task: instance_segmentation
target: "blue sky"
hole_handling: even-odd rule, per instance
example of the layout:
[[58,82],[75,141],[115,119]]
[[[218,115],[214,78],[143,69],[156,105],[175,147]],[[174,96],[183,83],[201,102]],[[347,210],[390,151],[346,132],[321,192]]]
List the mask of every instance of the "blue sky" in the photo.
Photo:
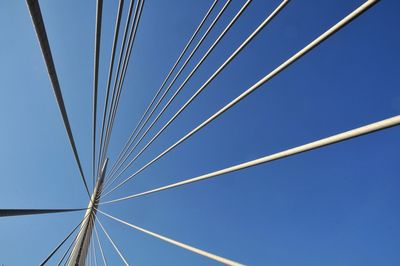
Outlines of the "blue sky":
[[[251,265],[400,265],[399,171],[399,128],[392,128],[378,133],[213,179],[113,205],[102,206],[103,210],[124,220],[202,249]],[[166,156],[108,198],[113,199],[171,183],[270,154],[400,114],[399,66],[398,1],[382,1],[349,25]],[[86,207],[87,199],[67,138],[25,1],[1,1],[0,6],[0,149],[0,208],[65,208]],[[357,7],[363,1],[292,1],[218,77],[129,170],[124,176],[135,171]],[[109,149],[109,158],[113,161],[170,68],[210,5],[212,1],[177,1],[147,0],[130,63]],[[40,4],[71,125],[86,176],[91,177],[91,111],[95,1],[55,1],[41,0]],[[0,218],[0,265],[31,265],[40,262],[82,218],[82,213]],[[101,220],[129,262],[136,265],[215,265],[211,261],[133,230],[103,216]],[[188,84],[151,133],[155,133],[280,2],[278,1],[254,1]],[[104,7],[99,89],[99,109],[102,110],[117,1],[105,1]],[[239,0],[232,3],[177,82],[182,81],[245,1]],[[120,261],[103,234],[102,240],[110,265],[120,265]],[[213,17],[226,1],[220,1],[213,13]],[[125,1],[124,17],[129,1]]]

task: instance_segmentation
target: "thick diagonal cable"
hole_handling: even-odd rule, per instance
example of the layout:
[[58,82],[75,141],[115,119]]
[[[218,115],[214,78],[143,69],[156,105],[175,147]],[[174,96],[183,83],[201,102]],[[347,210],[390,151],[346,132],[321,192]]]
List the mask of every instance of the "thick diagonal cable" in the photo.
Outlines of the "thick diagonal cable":
[[[185,68],[196,52],[200,46],[206,38],[217,22],[224,12],[228,6],[230,4],[231,0],[227,0],[225,4],[217,15],[207,29],[203,35],[197,43],[188,57],[182,65],[162,95],[157,102],[152,108],[152,109],[140,127],[139,127],[134,136],[131,140],[128,146],[127,150],[130,150],[129,149],[136,139],[141,132],[146,123],[147,123],[155,111],[167,94],[174,83]],[[127,156],[129,157],[129,153]]]
[[111,82],[115,57],[115,53],[118,40],[119,30],[124,0],[119,0],[119,4],[117,14],[115,25],[114,33],[114,37],[113,41],[110,61],[108,77],[104,104],[102,122],[102,127],[100,137],[100,143],[98,159],[98,164],[97,171],[98,173],[102,164],[101,160],[102,156],[103,146],[103,142],[106,118],[108,107],[109,98]]
[[94,67],[93,90],[93,113],[92,122],[93,126],[92,133],[92,170],[93,188],[95,185],[95,179],[96,171],[95,173],[96,151],[96,131],[97,109],[98,82],[99,58],[100,52],[101,30],[102,20],[102,14],[103,0],[97,0],[96,9],[96,19],[95,38],[94,61]]
[[99,224],[101,227],[101,228],[112,245],[124,263],[125,265],[129,266],[129,264],[124,257],[112,239],[100,221],[98,217],[95,218],[97,218],[96,220]]
[[148,113],[148,112],[159,95],[164,87],[164,86],[174,71],[189,47],[205,22],[218,1],[219,0],[214,0],[214,1],[211,6],[208,10],[198,26],[181,52],[178,58],[170,70],[160,87],[153,98],[150,103],[145,110],[145,111],[142,115],[138,123],[135,127],[128,140],[124,145],[123,149],[122,150],[117,157],[117,158],[110,172],[114,170],[115,166],[119,164],[121,157],[125,156],[126,150],[131,140],[136,132],[136,131],[141,124],[144,118]]
[[[128,31],[130,26],[130,22],[132,19],[133,10],[135,1],[131,0],[130,3],[128,11],[128,15],[125,23],[125,27],[123,35],[121,47],[117,65],[117,69],[115,75],[114,74],[115,79],[114,82],[112,98],[111,103],[110,112],[110,114],[113,107],[115,95],[116,85],[118,81],[117,81],[119,77],[121,67],[122,59],[125,50],[126,42],[128,35]],[[108,115],[108,120],[106,128],[108,130],[108,126],[110,115]],[[136,18],[137,11],[137,7],[134,15]],[[135,22],[134,20],[132,24],[136,23]],[[106,131],[106,137],[107,135],[107,130]],[[132,27],[133,29],[133,24]]]
[[170,189],[215,177],[244,169],[266,163],[274,161],[323,147],[345,141],[392,127],[400,125],[400,115],[393,117],[345,132],[338,134],[312,142],[263,157],[219,170],[182,181],[140,193],[125,197],[101,203],[102,204],[108,204],[135,198]]
[[265,83],[270,80],[310,51],[336,32],[342,28],[377,2],[377,0],[370,0],[367,1],[352,12],[325,32],[315,39],[276,68],[253,85],[237,97],[222,108],[207,119],[184,136],[149,162],[142,167],[118,185],[104,195],[105,196],[120,187],[170,151],[204,127],[211,122],[249,95]]
[[[144,151],[158,138],[158,137],[183,111],[214,79],[239,53],[243,50],[262,29],[271,22],[274,17],[279,14],[279,13],[286,5],[290,1],[284,0],[278,6],[256,29],[256,30],[251,33],[246,39],[225,61],[210,77],[196,92],[175,114],[153,137],[139,152],[127,165],[114,179],[115,181]],[[166,106],[171,102],[172,97],[169,102]],[[176,95],[179,91],[179,88],[176,93]],[[102,196],[108,195],[107,193]],[[138,172],[134,174],[135,176]],[[117,189],[115,187],[113,190]]]
[[84,216],[84,217],[72,231],[68,234],[66,238],[62,240],[59,244],[43,261],[40,265],[42,266],[46,264],[52,257],[60,248],[69,238],[78,228],[83,222],[85,220],[87,216]]
[[17,216],[31,215],[46,214],[56,213],[73,212],[79,211],[86,210],[86,208],[79,208],[77,209],[0,209],[0,217]]
[[125,77],[130,59],[135,38],[140,20],[142,11],[144,4],[144,0],[141,3],[140,7],[137,14],[138,14],[136,21],[134,25],[133,31],[130,37],[128,51],[127,55],[125,57],[123,69],[121,76],[120,82],[118,88],[114,107],[112,111],[111,112],[111,119],[109,120],[109,124],[106,133],[106,138],[105,151],[103,155],[105,157],[108,147],[115,118],[117,109],[119,102],[120,96],[125,78]]
[[26,0],[30,13],[35,29],[39,42],[46,65],[47,69],[52,85],[53,89],[63,121],[75,159],[79,169],[80,174],[86,190],[90,199],[90,194],[89,190],[79,157],[70,125],[62,94],[54,63],[46,31],[39,4],[37,0]]
[[101,243],[98,233],[96,224],[94,222],[94,229],[97,241],[100,251],[103,262],[104,265],[107,266],[107,263],[104,253]]
[[109,218],[119,222],[128,226],[136,230],[154,237],[164,241],[197,254],[208,258],[223,264],[237,266],[244,265],[242,264],[234,261],[214,254],[208,252],[194,247],[183,243],[172,239],[153,232],[132,224],[117,218],[102,211],[98,210],[101,213]]

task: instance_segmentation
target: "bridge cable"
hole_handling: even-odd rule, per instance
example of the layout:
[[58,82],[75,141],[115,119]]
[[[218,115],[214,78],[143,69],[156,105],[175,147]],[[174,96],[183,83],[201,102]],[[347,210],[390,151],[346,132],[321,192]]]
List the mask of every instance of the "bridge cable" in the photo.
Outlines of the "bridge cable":
[[90,194],[89,190],[79,157],[70,125],[62,94],[54,63],[45,27],[39,4],[37,0],[26,0],[30,13],[35,29],[39,42],[46,65],[53,89],[63,121],[65,129],[66,129],[70,144],[72,148],[76,163],[77,163],[81,177],[88,195],[90,199]]

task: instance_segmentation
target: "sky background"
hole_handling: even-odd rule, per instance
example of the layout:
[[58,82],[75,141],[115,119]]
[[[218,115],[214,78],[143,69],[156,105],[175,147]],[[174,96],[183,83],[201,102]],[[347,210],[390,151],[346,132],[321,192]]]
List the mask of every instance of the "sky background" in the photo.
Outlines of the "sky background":
[[[131,223],[202,249],[250,265],[400,265],[399,162],[400,128],[396,127],[335,145],[186,186],[119,203],[102,206],[102,210]],[[399,1],[382,1],[171,152],[107,198],[112,199],[140,192],[254,159],[400,114],[399,65]],[[22,1],[0,1],[0,208],[69,208],[86,207],[88,200],[67,137],[26,4]],[[339,0],[335,1],[292,1],[208,87],[122,177],[127,177],[345,16],[364,2]],[[147,0],[144,9],[125,82],[109,149],[109,156],[112,163],[191,35],[213,1],[179,1]],[[42,12],[70,122],[86,176],[91,178],[92,93],[95,1],[60,1],[40,0]],[[0,218],[0,265],[38,265],[83,217],[82,213]],[[102,222],[129,262],[135,265],[216,265],[212,261],[136,231],[99,214]],[[185,87],[149,136],[153,136],[159,129],[281,1],[254,1]],[[99,88],[99,110],[102,110],[117,6],[117,1],[104,1]],[[172,89],[175,90],[245,1],[234,0],[223,15]],[[106,238],[100,233],[110,266],[122,264]],[[226,1],[220,0],[206,24],[206,28]],[[64,247],[55,258],[54,264],[64,252]],[[124,22],[129,3],[125,1]]]

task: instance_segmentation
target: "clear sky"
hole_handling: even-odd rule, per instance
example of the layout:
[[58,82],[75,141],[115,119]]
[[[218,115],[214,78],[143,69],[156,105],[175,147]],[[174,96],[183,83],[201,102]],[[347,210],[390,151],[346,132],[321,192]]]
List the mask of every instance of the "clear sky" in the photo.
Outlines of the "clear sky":
[[[126,221],[186,243],[249,265],[400,265],[399,162],[400,128],[397,127],[335,145],[190,185],[128,201],[102,206],[103,210]],[[107,199],[113,199],[182,180],[270,154],[400,114],[399,76],[400,72],[399,1],[382,1],[318,47],[138,176]],[[66,208],[87,207],[87,197],[69,144],[26,4],[22,1],[0,1],[0,208]],[[292,1],[218,77],[124,175],[131,174],[361,4],[363,1]],[[179,1],[147,0],[134,47],[110,144],[109,155],[112,164],[146,107],[210,5],[212,1]],[[41,7],[65,103],[86,176],[91,177],[91,121],[95,1],[60,1],[40,0]],[[6,218],[0,219],[0,265],[37,265],[80,220],[83,212]],[[151,237],[104,217],[99,217],[129,262],[135,265],[214,265],[214,262]],[[151,133],[151,137],[281,1],[260,1],[253,2],[191,80]],[[102,110],[117,2],[104,0],[99,89],[99,110]],[[245,1],[234,0],[177,82],[181,82]],[[101,237],[110,265],[123,264],[102,233]],[[226,1],[220,0],[212,14],[212,19]],[[125,0],[124,19],[130,2]]]

